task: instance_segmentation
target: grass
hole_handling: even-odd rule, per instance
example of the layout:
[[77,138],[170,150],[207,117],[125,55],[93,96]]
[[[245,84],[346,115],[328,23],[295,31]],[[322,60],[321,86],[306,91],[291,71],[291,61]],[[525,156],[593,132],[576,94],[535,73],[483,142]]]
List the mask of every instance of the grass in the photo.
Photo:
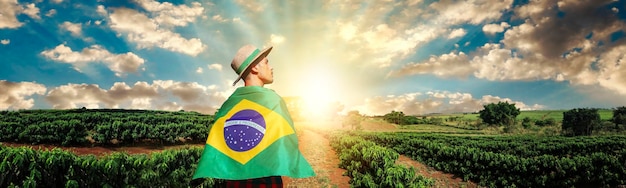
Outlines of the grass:
[[483,134],[483,131],[477,130],[469,130],[457,128],[450,126],[439,125],[425,124],[419,124],[417,125],[404,125],[400,126],[401,131],[402,130],[407,130],[413,132],[420,132],[441,133],[462,134]]
[[[552,118],[560,122],[563,118],[563,113],[569,110],[536,110],[534,111],[521,111],[520,115],[517,116],[517,119],[520,120],[526,117],[533,119],[543,119]],[[479,119],[479,114],[472,114],[469,113],[465,114],[454,114],[436,115],[431,117],[445,118],[454,117],[460,117],[460,119],[474,121]],[[601,120],[610,120],[613,115],[613,110],[607,109],[599,109],[598,112],[600,116]]]
[[[542,110],[538,111],[522,111],[518,117],[516,118],[520,119],[524,119],[522,118],[528,117],[532,119],[543,119],[552,118],[558,121],[562,121],[564,112],[568,111],[569,110]],[[600,116],[601,120],[609,120],[611,119],[613,115],[613,111],[608,109],[599,109],[598,112]]]

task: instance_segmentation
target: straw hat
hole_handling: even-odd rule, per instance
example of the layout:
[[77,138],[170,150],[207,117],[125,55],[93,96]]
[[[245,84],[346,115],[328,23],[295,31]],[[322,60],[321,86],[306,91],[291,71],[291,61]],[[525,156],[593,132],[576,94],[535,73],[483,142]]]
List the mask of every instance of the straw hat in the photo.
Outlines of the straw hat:
[[238,74],[238,78],[234,81],[233,86],[240,80],[244,77],[249,73],[251,67],[255,66],[258,62],[268,55],[272,48],[271,46],[262,50],[259,49],[251,45],[245,45],[239,49],[237,53],[231,63],[232,69]]

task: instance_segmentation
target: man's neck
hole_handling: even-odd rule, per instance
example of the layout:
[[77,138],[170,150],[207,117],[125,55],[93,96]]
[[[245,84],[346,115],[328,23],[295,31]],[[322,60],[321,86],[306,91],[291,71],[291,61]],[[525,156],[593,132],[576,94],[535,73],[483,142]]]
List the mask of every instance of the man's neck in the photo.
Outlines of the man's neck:
[[245,86],[258,86],[263,87],[264,85],[263,81],[262,81],[258,79],[246,79],[248,80],[244,80]]

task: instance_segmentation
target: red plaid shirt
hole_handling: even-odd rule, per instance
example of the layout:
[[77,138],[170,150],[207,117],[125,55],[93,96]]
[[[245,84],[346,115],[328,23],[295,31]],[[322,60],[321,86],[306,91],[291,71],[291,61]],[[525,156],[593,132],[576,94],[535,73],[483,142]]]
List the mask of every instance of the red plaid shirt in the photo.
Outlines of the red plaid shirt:
[[225,182],[226,188],[283,188],[282,177],[280,176],[270,176],[272,177],[267,177],[254,179],[244,180],[226,180]]

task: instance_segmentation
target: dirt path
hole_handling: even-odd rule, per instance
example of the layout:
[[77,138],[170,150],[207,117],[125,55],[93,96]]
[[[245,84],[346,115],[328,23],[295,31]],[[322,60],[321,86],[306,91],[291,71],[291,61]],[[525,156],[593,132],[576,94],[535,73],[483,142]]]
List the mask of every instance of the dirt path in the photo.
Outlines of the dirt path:
[[331,187],[346,188],[350,187],[349,182],[349,177],[341,175],[346,171],[344,169],[338,168],[339,160],[334,150],[331,148],[329,140],[325,138],[320,134],[307,129],[303,129],[298,136],[300,149],[303,155],[311,165],[316,174],[315,177],[299,179],[294,179],[286,177],[283,177],[285,187]]
[[476,183],[463,181],[463,179],[452,174],[445,173],[440,171],[438,171],[432,168],[403,155],[400,155],[396,163],[407,166],[411,166],[415,168],[416,173],[425,177],[430,178],[435,180],[435,184],[434,187],[445,187],[466,188],[475,188],[480,187]]

